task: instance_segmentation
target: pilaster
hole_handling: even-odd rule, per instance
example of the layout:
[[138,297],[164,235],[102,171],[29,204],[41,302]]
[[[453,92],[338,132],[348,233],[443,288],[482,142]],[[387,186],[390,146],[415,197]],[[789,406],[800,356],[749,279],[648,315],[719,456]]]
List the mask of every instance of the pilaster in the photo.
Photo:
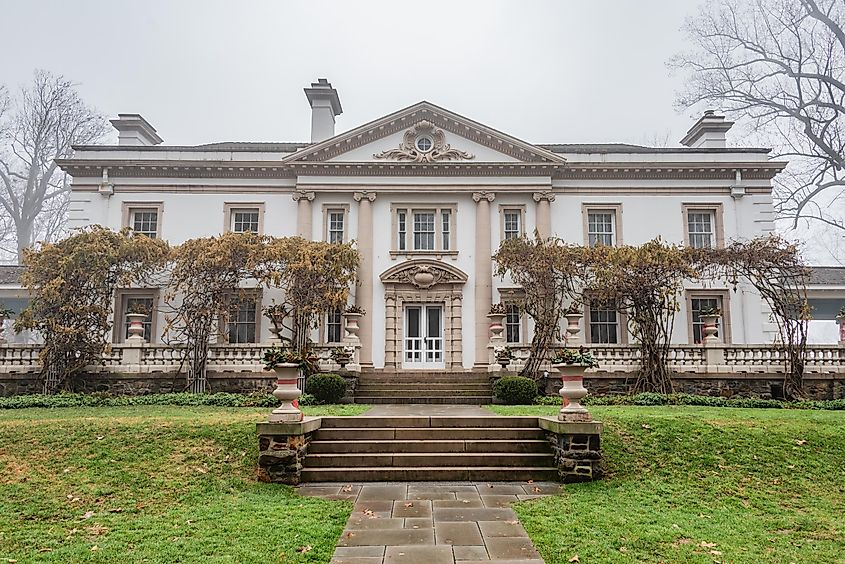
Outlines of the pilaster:
[[551,218],[550,203],[555,200],[555,194],[550,191],[543,191],[533,193],[533,200],[537,203],[536,210],[536,229],[541,238],[545,239],[551,236],[552,232],[551,227]]
[[315,193],[312,191],[306,191],[298,190],[293,193],[292,198],[297,204],[297,235],[307,240],[312,240],[313,236],[312,217],[313,219],[312,207],[312,203],[315,198]]
[[495,193],[487,191],[473,192],[472,198],[476,203],[475,264],[474,299],[475,305],[474,319],[475,329],[475,342],[474,365],[481,366],[487,364],[488,322],[486,315],[492,302],[492,261],[490,211],[490,204],[495,198]]
[[360,362],[362,366],[372,366],[373,332],[373,278],[373,228],[372,203],[376,198],[376,192],[363,190],[354,192],[353,197],[355,201],[359,202],[357,243],[360,256],[358,275],[359,286],[356,295],[356,304],[365,311],[360,322],[360,331],[361,349]]

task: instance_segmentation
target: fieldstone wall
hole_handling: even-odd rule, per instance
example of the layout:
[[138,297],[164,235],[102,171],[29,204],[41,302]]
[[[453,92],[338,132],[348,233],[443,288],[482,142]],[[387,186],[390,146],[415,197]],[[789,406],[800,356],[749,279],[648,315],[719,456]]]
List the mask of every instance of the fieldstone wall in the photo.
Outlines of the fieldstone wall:
[[603,426],[601,422],[562,422],[550,417],[540,417],[539,421],[540,427],[545,430],[547,439],[552,447],[554,454],[554,462],[558,469],[559,480],[564,483],[572,483],[592,481],[603,477],[602,458],[600,443],[600,436]]
[[309,417],[298,423],[258,423],[257,427],[259,446],[258,473],[257,477],[259,481],[271,483],[279,483],[289,485],[298,485],[301,480],[301,473],[304,460],[314,433],[320,426],[321,418]]
[[[737,374],[716,373],[711,375],[687,373],[673,375],[673,382],[676,392],[701,395],[728,397],[749,397],[765,399],[781,399],[783,392],[783,375],[741,373]],[[845,399],[845,376],[830,374],[806,374],[804,378],[804,389],[809,399],[820,400]],[[624,376],[612,373],[587,373],[584,378],[584,385],[592,395],[624,394],[631,393],[636,380],[636,374],[631,373]],[[541,385],[547,395],[557,395],[561,385],[560,378],[547,377]]]

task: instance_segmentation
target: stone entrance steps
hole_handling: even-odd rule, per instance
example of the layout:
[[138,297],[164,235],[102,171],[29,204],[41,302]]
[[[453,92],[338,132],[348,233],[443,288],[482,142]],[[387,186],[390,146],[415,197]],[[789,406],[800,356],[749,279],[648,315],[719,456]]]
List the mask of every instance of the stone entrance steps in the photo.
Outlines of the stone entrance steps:
[[310,442],[302,470],[302,480],[308,482],[341,481],[439,481],[462,480],[494,481],[513,480],[556,480],[558,476],[553,453],[536,418],[526,417],[474,416],[410,416],[382,417],[326,417]]
[[359,403],[380,404],[398,403],[407,404],[468,404],[473,405],[488,404],[492,402],[492,390],[487,373],[473,372],[452,372],[434,371],[424,372],[367,373],[361,375],[355,394],[355,401]]

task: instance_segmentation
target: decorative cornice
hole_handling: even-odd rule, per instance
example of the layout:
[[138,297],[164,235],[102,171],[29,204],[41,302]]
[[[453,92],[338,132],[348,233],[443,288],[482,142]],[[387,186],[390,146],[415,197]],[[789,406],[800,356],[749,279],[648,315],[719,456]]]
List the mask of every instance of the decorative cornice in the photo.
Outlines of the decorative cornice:
[[555,202],[555,194],[550,191],[543,191],[541,192],[536,192],[532,194],[533,200],[538,203],[543,200],[547,200],[549,202]]
[[313,201],[315,198],[315,191],[309,191],[297,190],[292,193],[292,197],[293,201],[297,202],[302,199],[309,201]]
[[[445,132],[427,120],[422,120],[406,131],[398,149],[392,149],[373,154],[376,159],[391,159],[430,163],[444,160],[473,159],[474,155],[467,152],[452,148],[446,141]],[[418,137],[425,137],[433,143],[429,150],[423,151],[419,150],[417,146]]]
[[472,199],[477,203],[481,201],[481,200],[485,200],[489,202],[493,202],[495,198],[495,193],[488,191],[478,191],[472,193]]
[[376,192],[365,190],[360,191],[355,191],[353,194],[353,199],[358,202],[360,202],[366,199],[370,202],[373,202],[376,198],[377,195]]

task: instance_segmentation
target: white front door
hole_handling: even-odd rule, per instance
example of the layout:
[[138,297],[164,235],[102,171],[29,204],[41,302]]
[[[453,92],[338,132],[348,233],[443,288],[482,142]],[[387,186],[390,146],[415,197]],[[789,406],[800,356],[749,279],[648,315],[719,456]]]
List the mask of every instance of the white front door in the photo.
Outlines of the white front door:
[[443,307],[439,305],[407,305],[405,309],[403,368],[444,368],[443,337]]

